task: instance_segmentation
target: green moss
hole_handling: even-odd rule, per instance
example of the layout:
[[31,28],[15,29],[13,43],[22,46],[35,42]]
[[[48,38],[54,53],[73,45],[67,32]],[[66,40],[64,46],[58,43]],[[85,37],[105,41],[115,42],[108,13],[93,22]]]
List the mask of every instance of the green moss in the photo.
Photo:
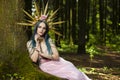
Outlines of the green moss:
[[[24,80],[60,80],[60,79],[56,77],[49,74],[45,73],[38,68],[38,66],[33,63],[32,62],[29,57],[28,54],[29,53],[22,53],[18,52],[20,53],[14,53],[13,58],[15,58],[11,63],[10,59],[9,62],[5,62],[4,60],[4,65],[0,66],[1,70],[0,72],[2,72],[0,74],[2,74],[1,78],[2,76],[2,79],[4,75],[5,76],[3,80],[6,80],[7,77],[7,80],[9,76],[9,78],[13,77],[13,73],[14,75],[15,73],[24,78]],[[15,56],[16,54],[16,58]]]
[[60,79],[56,77],[43,72],[38,68],[39,67],[35,65],[34,67],[34,65],[28,56],[28,53],[23,53],[25,54],[21,54],[18,60],[15,61],[17,62],[15,62],[18,69],[17,71],[21,74],[20,75],[24,76],[25,80],[60,80]]
[[17,23],[23,20],[24,20],[23,10],[24,8],[24,0],[10,0],[9,2],[6,0],[1,0],[0,11],[2,11],[0,15],[0,21],[1,19],[0,28],[0,80],[19,80],[17,79],[13,79],[15,75],[16,77],[14,78],[20,77],[24,77],[25,80],[60,80],[60,79],[56,77],[43,72],[38,69],[37,67],[33,66],[33,64],[29,58],[29,56],[26,50],[26,40],[27,42],[25,30],[24,28],[16,24]]

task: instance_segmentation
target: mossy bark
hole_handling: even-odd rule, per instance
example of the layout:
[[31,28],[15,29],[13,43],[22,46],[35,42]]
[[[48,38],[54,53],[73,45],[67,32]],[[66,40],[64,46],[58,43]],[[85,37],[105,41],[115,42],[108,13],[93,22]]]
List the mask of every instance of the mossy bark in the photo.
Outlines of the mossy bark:
[[[26,48],[26,43],[27,41],[25,32],[23,28],[23,26],[20,26],[15,23],[20,22],[24,19],[23,9],[24,7],[24,0],[0,0],[0,32],[0,79],[5,80],[9,80],[13,77],[6,74],[11,74],[17,73],[19,77],[20,76],[24,77],[24,80],[60,80],[60,79],[56,77],[45,73],[39,70],[37,67],[33,66],[33,64],[29,58],[28,55]],[[14,76],[12,80],[16,80],[17,76],[15,78]]]

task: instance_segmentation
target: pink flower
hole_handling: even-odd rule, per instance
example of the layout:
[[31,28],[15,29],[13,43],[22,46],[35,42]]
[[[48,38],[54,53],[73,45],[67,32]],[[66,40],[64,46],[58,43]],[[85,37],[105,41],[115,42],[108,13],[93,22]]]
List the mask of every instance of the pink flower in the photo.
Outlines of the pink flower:
[[46,20],[47,19],[47,15],[42,15],[40,18],[40,20]]

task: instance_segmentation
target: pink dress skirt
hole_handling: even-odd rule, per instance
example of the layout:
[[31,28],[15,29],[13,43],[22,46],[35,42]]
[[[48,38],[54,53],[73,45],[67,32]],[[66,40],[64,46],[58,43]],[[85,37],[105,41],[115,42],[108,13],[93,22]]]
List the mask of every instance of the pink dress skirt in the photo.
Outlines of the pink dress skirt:
[[58,77],[63,78],[70,80],[92,80],[88,78],[87,75],[86,75],[82,72],[77,69],[72,63],[68,61],[63,59],[63,58],[60,57],[59,61],[50,60],[48,61],[41,60],[41,65],[40,63],[39,67],[42,71],[50,74]]

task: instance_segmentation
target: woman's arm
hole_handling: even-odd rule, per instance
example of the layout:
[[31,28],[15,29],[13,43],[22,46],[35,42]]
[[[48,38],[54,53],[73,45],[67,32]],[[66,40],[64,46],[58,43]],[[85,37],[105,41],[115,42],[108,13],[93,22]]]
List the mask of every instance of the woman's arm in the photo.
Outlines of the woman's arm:
[[57,49],[55,45],[51,39],[49,39],[50,47],[51,45],[52,54],[42,53],[40,51],[40,55],[46,58],[55,60],[59,60],[59,54]]
[[31,41],[28,41],[27,43],[27,47],[29,54],[30,57],[33,62],[37,62],[38,58],[39,57],[37,48],[32,48]]
[[30,57],[33,62],[37,62],[37,61],[39,57],[38,52],[35,50],[34,52]]
[[59,60],[59,53],[57,49],[57,48],[53,42],[51,38],[49,38],[49,40],[51,48],[53,55],[52,54],[53,59],[58,60]]

